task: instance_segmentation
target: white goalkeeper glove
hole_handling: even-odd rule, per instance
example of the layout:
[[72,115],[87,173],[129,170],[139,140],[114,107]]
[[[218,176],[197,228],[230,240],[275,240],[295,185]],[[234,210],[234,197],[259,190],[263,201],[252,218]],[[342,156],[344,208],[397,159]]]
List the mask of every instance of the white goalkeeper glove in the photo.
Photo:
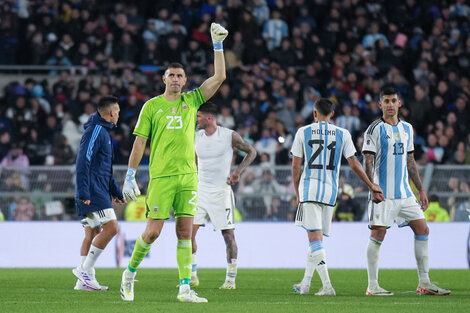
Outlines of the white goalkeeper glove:
[[136,201],[138,196],[141,194],[135,179],[136,169],[132,168],[128,168],[122,191],[125,200],[132,200]]
[[214,48],[214,50],[218,51],[223,50],[223,46],[222,43],[227,36],[228,32],[224,27],[217,23],[212,23],[211,26],[211,37],[213,42]]

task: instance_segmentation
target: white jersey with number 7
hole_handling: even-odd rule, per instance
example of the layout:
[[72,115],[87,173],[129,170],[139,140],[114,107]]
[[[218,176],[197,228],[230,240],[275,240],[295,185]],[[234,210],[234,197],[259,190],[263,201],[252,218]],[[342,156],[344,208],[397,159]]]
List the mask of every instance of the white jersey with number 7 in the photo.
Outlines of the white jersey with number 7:
[[300,179],[299,188],[299,202],[305,202],[309,201],[321,203],[333,206],[336,202],[338,191],[338,181],[342,155],[346,158],[353,156],[356,152],[350,133],[345,129],[323,121],[320,121],[300,128],[296,133],[291,152],[293,156],[304,158],[304,168]]

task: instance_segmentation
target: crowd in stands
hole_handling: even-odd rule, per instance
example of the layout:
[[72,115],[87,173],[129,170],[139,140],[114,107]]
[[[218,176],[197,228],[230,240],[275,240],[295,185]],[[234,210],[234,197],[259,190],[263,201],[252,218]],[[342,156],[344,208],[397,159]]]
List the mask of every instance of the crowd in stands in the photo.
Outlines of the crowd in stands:
[[[470,7],[465,0],[435,1],[361,0],[187,0],[177,1],[67,0],[63,1],[23,0],[5,1],[0,5],[0,64],[82,66],[76,71],[51,69],[46,72],[57,78],[52,84],[48,79],[35,80],[33,76],[23,81],[12,81],[4,88],[0,102],[0,160],[2,165],[73,165],[85,122],[93,112],[98,98],[109,93],[119,97],[121,116],[118,127],[112,132],[115,164],[127,164],[133,140],[132,131],[143,103],[164,90],[161,76],[168,63],[179,62],[185,66],[188,77],[187,90],[197,87],[213,70],[209,26],[213,21],[221,24],[230,31],[224,47],[226,56],[227,80],[212,100],[220,107],[219,124],[238,131],[246,141],[253,143],[260,154],[257,164],[286,165],[290,163],[289,150],[297,128],[313,121],[313,103],[320,97],[331,97],[336,103],[334,123],[349,130],[359,151],[362,145],[362,133],[370,123],[382,115],[377,103],[380,87],[391,84],[401,92],[403,105],[399,116],[415,126],[415,157],[420,164],[470,164],[470,17]],[[142,164],[148,163],[149,150]]]

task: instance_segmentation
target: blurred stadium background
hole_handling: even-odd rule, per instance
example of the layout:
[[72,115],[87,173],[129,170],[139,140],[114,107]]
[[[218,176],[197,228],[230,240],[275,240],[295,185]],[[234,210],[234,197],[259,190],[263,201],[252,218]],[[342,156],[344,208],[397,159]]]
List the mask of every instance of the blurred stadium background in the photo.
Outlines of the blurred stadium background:
[[[77,220],[73,203],[75,155],[84,124],[101,95],[113,94],[119,97],[122,111],[118,128],[112,133],[115,156],[115,177],[122,182],[133,139],[132,131],[142,104],[164,90],[160,75],[167,64],[176,61],[185,64],[188,77],[187,90],[200,84],[212,70],[212,56],[208,26],[213,20],[224,25],[230,33],[226,43],[227,79],[213,100],[220,106],[219,124],[237,131],[258,150],[259,158],[245,173],[236,189],[237,207],[242,221],[285,221],[294,219],[295,209],[291,201],[294,194],[291,179],[289,149],[297,128],[312,121],[312,105],[319,96],[330,97],[337,103],[334,123],[350,130],[360,152],[362,141],[362,134],[368,124],[381,115],[376,103],[378,92],[383,85],[390,84],[402,91],[404,105],[400,116],[415,126],[415,153],[428,194],[437,196],[441,207],[449,216],[442,214],[430,216],[429,220],[468,221],[470,172],[470,78],[470,8],[465,1],[389,1],[263,0],[243,1],[195,0],[171,1],[3,0],[0,5],[0,205],[2,220]],[[367,197],[364,185],[344,166],[336,220],[363,221]],[[147,181],[145,166],[148,162],[148,151],[139,172],[139,183],[144,189]],[[118,218],[126,219],[126,207],[117,207]],[[236,152],[234,162],[240,162],[242,155]]]

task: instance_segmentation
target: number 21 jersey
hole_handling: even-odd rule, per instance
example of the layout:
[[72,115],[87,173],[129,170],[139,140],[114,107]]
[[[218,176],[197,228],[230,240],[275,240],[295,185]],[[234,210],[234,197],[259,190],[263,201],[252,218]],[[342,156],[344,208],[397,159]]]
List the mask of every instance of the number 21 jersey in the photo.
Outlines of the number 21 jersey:
[[304,158],[304,168],[300,179],[299,188],[299,202],[317,202],[333,206],[336,202],[338,187],[339,173],[341,162],[341,156],[348,158],[355,155],[356,151],[350,133],[345,129],[331,124],[324,121],[320,121],[300,128],[296,133],[291,152],[293,156]]

